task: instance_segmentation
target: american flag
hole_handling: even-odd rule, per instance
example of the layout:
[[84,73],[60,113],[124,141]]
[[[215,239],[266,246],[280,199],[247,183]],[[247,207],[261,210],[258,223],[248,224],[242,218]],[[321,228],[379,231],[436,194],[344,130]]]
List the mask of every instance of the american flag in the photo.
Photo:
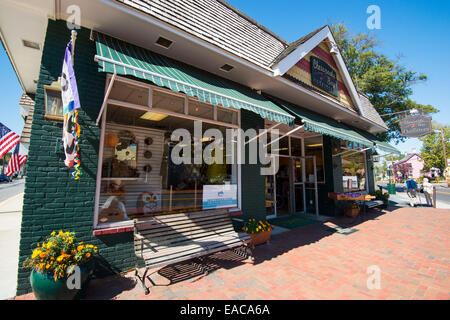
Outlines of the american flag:
[[6,176],[10,176],[19,171],[21,166],[24,164],[27,159],[27,156],[23,155],[19,155],[19,152],[20,144],[17,144],[12,155],[11,156],[9,163],[5,171]]
[[20,137],[15,133],[5,126],[0,122],[0,159],[16,145],[20,142],[19,141]]

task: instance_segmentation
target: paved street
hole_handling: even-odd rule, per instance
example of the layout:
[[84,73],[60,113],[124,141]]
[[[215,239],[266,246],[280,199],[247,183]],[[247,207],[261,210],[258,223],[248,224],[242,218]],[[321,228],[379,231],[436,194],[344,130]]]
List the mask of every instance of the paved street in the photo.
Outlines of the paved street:
[[18,180],[14,180],[14,181],[9,183],[1,182],[0,185],[0,203],[20,193],[24,193],[24,187],[25,179],[19,179]]
[[17,279],[18,257],[20,233],[21,215],[23,199],[24,183],[24,179],[16,180],[10,183],[0,183],[0,256],[2,257],[0,267],[0,279],[1,283],[0,288],[0,299],[7,299],[15,296],[16,283]]
[[[439,185],[435,185],[436,187],[437,208],[446,209],[450,209],[450,188],[444,186],[444,184]],[[409,199],[407,195],[403,189],[403,184],[396,184],[396,195],[391,195],[390,200],[400,207],[405,206],[409,206]],[[424,206],[426,206],[426,200],[424,194],[419,194],[419,199]],[[383,190],[387,190],[387,186],[386,183],[380,183],[377,185],[382,186]]]
[[[90,299],[403,299],[450,299],[450,263],[449,240],[450,216],[448,210],[428,208],[402,208],[392,211],[368,212],[365,219],[344,217],[299,228],[273,236],[269,245],[258,246],[254,252],[256,259],[254,265],[233,254],[219,254],[205,260],[202,265],[211,271],[207,276],[201,276],[201,270],[188,261],[162,269],[157,277],[152,276],[156,286],[150,288],[152,292],[146,296],[140,286],[134,284],[132,271],[126,275],[93,280],[86,296]],[[368,288],[367,283],[369,275],[366,270],[370,267],[380,270],[380,289]],[[17,299],[33,299],[33,294],[28,294]],[[173,283],[168,286],[168,278]]]

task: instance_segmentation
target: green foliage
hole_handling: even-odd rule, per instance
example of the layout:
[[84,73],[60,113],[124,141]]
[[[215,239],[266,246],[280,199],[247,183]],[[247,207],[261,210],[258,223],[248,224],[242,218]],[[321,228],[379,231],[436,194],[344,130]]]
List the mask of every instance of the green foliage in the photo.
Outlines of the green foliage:
[[265,231],[269,231],[273,229],[273,224],[272,226],[269,222],[257,221],[254,219],[249,219],[243,228],[243,231],[247,232],[249,234],[257,234]]
[[[426,136],[419,138],[423,143],[421,151],[421,156],[425,162],[425,165],[423,169],[423,172],[429,171],[431,167],[439,168],[443,173],[446,165],[444,157],[443,150],[442,136],[440,130],[438,132],[434,132]],[[442,129],[444,136],[444,141],[446,146],[447,158],[450,154],[450,126],[443,126],[433,122],[433,129]]]
[[[430,105],[422,105],[417,103],[409,98],[413,92],[411,87],[415,84],[426,80],[428,76],[410,70],[399,64],[399,59],[392,60],[375,50],[380,44],[374,36],[366,33],[354,36],[349,34],[346,28],[343,24],[336,24],[331,26],[334,36],[342,54],[354,83],[358,90],[366,95],[370,100],[379,114],[386,114],[399,112],[414,109],[421,109],[427,113],[433,113],[439,111]],[[384,116],[383,118],[390,130],[378,136],[385,141],[393,140],[398,141],[402,141],[406,139],[401,134],[399,114]]]
[[376,196],[376,200],[382,200],[385,206],[387,206],[389,197],[390,197],[389,193],[385,192],[384,192],[381,190],[377,190],[374,193],[375,198]]
[[71,274],[74,265],[78,266],[93,258],[93,255],[97,253],[97,247],[90,244],[86,244],[77,241],[75,232],[63,232],[61,229],[58,234],[54,231],[41,245],[37,242],[37,248],[34,249],[32,255],[24,261],[23,266],[27,268],[33,268],[37,271],[43,273],[52,273],[55,280]]

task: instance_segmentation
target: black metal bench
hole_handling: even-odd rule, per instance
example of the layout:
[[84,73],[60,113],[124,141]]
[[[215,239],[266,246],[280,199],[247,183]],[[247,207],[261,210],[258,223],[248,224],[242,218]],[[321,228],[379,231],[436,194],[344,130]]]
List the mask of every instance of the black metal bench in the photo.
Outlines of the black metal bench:
[[149,294],[149,289],[145,286],[145,281],[148,270],[154,268],[163,267],[175,263],[239,247],[245,246],[247,254],[253,259],[252,252],[248,245],[252,239],[247,233],[238,233],[234,229],[229,211],[225,209],[198,212],[175,214],[156,216],[146,220],[134,220],[134,242],[136,257],[144,260],[145,264],[145,271],[141,278],[136,264],[135,276],[145,290],[145,294]]

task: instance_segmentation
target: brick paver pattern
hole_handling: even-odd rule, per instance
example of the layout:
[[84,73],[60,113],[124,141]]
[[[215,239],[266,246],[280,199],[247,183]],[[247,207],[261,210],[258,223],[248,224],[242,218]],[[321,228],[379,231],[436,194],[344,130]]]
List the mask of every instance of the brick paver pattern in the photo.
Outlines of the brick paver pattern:
[[[215,268],[207,275],[184,279],[184,274],[194,272],[193,264],[189,262],[166,268],[159,273],[165,274],[166,280],[157,275],[154,281],[157,285],[150,287],[151,293],[145,296],[142,287],[134,284],[132,272],[122,276],[116,276],[92,281],[87,295],[88,299],[446,299],[450,299],[450,262],[449,249],[450,211],[428,208],[402,208],[392,212],[368,213],[365,220],[358,219],[353,223],[350,218],[334,219],[330,222],[318,223],[273,236],[270,244],[258,246],[254,251],[256,259],[254,265],[249,261],[221,262],[219,254],[204,263],[208,265],[217,263],[220,268]],[[367,268],[372,265],[378,266],[381,272],[381,289],[368,289],[367,284],[368,277]],[[346,235],[332,230],[330,226],[348,227],[350,223],[357,231]],[[172,284],[167,285],[167,278],[172,279]],[[17,298],[32,298],[31,294]]]

